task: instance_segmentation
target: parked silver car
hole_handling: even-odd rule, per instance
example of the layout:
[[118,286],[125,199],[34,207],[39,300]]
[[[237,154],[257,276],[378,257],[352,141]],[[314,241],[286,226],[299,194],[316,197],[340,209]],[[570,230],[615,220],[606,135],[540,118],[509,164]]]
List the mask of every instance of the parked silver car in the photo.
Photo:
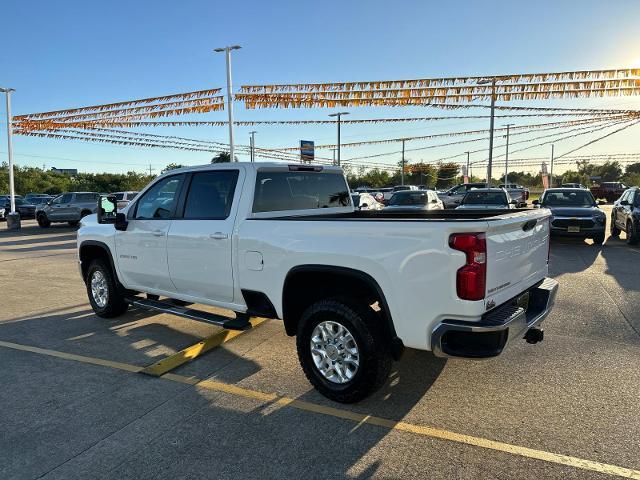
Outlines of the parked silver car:
[[51,200],[42,208],[37,211],[36,218],[41,228],[48,228],[53,223],[67,222],[72,226],[76,226],[83,217],[96,212],[99,193],[93,192],[69,192],[60,195]]
[[484,188],[471,190],[466,194],[461,203],[455,210],[500,210],[515,209],[520,202],[511,198],[507,190],[503,188]]
[[405,191],[399,191],[393,194],[388,204],[384,209],[385,211],[404,212],[410,212],[434,210],[444,210],[443,202],[439,199],[435,191],[427,190],[407,190]]

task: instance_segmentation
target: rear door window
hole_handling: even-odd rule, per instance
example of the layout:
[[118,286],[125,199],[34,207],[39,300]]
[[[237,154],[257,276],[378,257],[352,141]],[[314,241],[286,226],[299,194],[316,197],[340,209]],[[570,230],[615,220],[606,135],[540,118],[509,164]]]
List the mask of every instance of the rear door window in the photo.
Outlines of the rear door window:
[[76,200],[74,200],[78,203],[87,203],[95,201],[97,201],[96,194],[90,193],[83,193],[79,194],[76,194]]
[[238,170],[219,170],[215,171],[201,172],[193,174],[186,200],[184,214],[184,219],[226,219],[230,213],[239,172]]
[[343,175],[339,173],[306,172],[294,171],[280,171],[276,172],[258,172],[257,176],[253,209],[253,213],[277,211],[300,210],[345,207],[350,205],[349,190]]

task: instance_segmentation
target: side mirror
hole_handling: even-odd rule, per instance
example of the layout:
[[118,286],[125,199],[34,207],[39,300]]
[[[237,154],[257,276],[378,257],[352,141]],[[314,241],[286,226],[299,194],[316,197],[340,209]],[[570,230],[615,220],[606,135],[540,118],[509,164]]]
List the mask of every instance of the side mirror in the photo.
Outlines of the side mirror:
[[598,200],[597,204],[600,205],[606,205],[607,202],[604,200]]
[[108,195],[106,196],[100,196],[98,200],[97,213],[97,219],[99,224],[115,224],[116,219],[117,207],[117,201],[115,195]]
[[627,200],[623,200],[618,204],[623,205],[629,205],[629,202]]
[[536,205],[540,205],[540,204],[539,200],[534,200],[533,199],[532,204],[538,206]]

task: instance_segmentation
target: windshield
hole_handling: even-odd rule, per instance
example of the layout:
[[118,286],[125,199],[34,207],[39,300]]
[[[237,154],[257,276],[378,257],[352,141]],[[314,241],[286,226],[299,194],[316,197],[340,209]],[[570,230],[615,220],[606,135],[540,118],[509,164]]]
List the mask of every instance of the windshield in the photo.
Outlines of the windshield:
[[502,192],[471,191],[463,198],[462,204],[470,205],[507,205],[508,203],[506,195]]
[[541,205],[552,206],[590,207],[595,205],[594,199],[591,193],[587,191],[577,190],[565,191],[546,192]]
[[428,197],[426,192],[420,191],[410,191],[406,192],[395,193],[391,198],[388,205],[424,205],[428,203]]
[[24,200],[20,198],[15,198],[15,204],[18,205],[26,205],[29,203]]

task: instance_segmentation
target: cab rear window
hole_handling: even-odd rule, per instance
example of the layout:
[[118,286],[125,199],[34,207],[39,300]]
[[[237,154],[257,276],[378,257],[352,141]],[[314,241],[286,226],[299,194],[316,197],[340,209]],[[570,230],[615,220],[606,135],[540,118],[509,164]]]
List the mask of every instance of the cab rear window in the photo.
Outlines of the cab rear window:
[[277,172],[258,172],[257,176],[253,208],[254,213],[275,211],[298,210],[329,208],[350,206],[349,190],[343,175],[338,173],[301,172],[297,171],[279,171]]

